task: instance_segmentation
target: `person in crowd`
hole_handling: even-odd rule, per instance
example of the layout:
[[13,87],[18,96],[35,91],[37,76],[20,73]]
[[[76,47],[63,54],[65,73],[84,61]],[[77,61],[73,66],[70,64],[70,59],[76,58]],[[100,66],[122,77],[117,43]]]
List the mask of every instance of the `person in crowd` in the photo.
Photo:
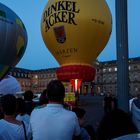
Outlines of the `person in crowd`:
[[48,103],[47,90],[48,89],[44,89],[39,98],[39,102],[38,106],[35,107],[35,109],[41,108],[46,106]]
[[7,94],[7,95],[2,96],[1,100],[2,108],[4,115],[4,119],[1,119],[0,122],[0,140],[29,140],[30,138],[28,134],[27,129],[28,129],[26,123],[22,122],[18,120],[17,121],[15,117],[16,109],[16,100],[15,96],[11,94]]
[[27,113],[26,115],[25,108],[25,102],[22,98],[18,98],[16,99],[17,105],[16,114],[17,114],[16,118],[17,120],[27,122],[25,123],[29,124],[30,117]]
[[39,105],[44,106],[46,106],[48,103],[47,90],[48,89],[44,89],[40,96],[39,101]]
[[132,121],[132,120],[129,114],[120,109],[116,109],[114,110],[113,110],[105,115],[102,119],[97,130],[97,140],[110,140],[117,137],[124,135],[131,134],[139,132],[138,131],[136,127]]
[[78,119],[75,113],[71,111],[64,109],[63,105],[65,94],[65,89],[63,84],[58,80],[52,80],[47,86],[47,95],[49,102],[45,107],[37,109],[34,109],[31,114],[30,121],[30,131],[32,134],[33,140],[72,140],[72,138],[77,139],[79,138],[80,130]]
[[32,100],[33,100],[33,92],[31,90],[27,90],[27,92],[26,90],[24,94],[23,97],[24,95],[25,105],[25,112],[29,115],[30,115],[35,106],[35,105]]
[[75,112],[78,118],[79,124],[81,129],[80,136],[80,140],[90,140],[90,136],[84,127],[85,118],[84,120],[86,112],[83,108],[81,108],[76,107],[71,110],[74,112]]
[[112,109],[112,97],[110,92],[108,92],[105,96],[103,102],[104,112],[105,114],[109,113]]
[[93,126],[90,124],[85,125],[84,127],[88,133],[90,137],[90,140],[96,140],[96,133]]
[[132,102],[131,111],[132,119],[134,123],[139,131],[140,133],[140,93],[138,93],[136,98],[135,99],[134,98]]
[[116,94],[112,94],[112,106],[111,104],[112,108],[111,106],[112,110],[114,110],[118,108],[118,100],[116,96],[114,95]]

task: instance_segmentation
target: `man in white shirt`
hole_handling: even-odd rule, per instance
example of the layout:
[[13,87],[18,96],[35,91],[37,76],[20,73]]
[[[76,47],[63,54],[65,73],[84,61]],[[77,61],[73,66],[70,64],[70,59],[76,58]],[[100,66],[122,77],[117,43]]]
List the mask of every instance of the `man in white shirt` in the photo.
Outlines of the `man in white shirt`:
[[[16,100],[15,96],[11,94],[8,94],[1,97],[1,99],[2,109],[4,114],[4,118],[0,120],[0,140],[25,140],[25,138],[26,136],[27,140],[31,139],[30,138],[30,136],[29,136],[27,131],[28,127],[27,123],[25,122],[24,121],[25,129],[24,128],[23,123],[15,118],[16,108],[17,107],[16,104]],[[25,131],[26,129],[26,133]]]
[[63,84],[58,80],[54,80],[50,82],[47,87],[47,95],[49,100],[49,104],[46,107],[38,109],[34,109],[32,113],[31,112],[30,123],[30,128],[32,133],[33,139],[34,140],[72,140],[73,136],[77,136],[77,139],[80,133],[80,129],[77,116],[76,115],[74,112],[67,110],[63,108],[63,104],[65,95],[65,89]]

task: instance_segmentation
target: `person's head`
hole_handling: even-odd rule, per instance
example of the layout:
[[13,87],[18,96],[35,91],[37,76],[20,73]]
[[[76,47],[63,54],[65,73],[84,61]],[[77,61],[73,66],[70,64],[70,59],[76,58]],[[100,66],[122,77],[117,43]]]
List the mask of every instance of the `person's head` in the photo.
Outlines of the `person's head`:
[[120,109],[116,109],[112,111],[105,115],[101,121],[98,128],[97,135],[98,139],[96,140],[106,140],[110,139],[124,135],[133,133],[137,133],[138,132],[136,127],[132,121],[128,113],[127,113]]
[[24,100],[27,101],[32,101],[33,97],[33,92],[31,90],[27,90],[26,92],[25,90],[24,96]]
[[8,94],[1,97],[1,102],[2,108],[4,115],[14,115],[16,111],[16,97],[15,96],[11,94]]
[[111,96],[111,92],[108,91],[107,94],[107,96]]
[[72,109],[73,113],[74,111],[75,113],[78,118],[80,126],[82,126],[84,124],[85,118],[84,119],[86,112],[83,108],[81,108],[76,107]]
[[140,90],[136,95],[137,98],[140,98]]
[[39,101],[40,105],[43,105],[48,103],[47,90],[46,88],[45,91],[44,89],[40,96]]
[[21,98],[17,98],[16,100],[17,104],[16,113],[20,113],[18,114],[23,115],[25,114],[25,101]]
[[65,94],[65,90],[64,85],[60,82],[62,81],[56,80],[52,80],[47,86],[47,96],[50,102],[63,102],[64,100]]

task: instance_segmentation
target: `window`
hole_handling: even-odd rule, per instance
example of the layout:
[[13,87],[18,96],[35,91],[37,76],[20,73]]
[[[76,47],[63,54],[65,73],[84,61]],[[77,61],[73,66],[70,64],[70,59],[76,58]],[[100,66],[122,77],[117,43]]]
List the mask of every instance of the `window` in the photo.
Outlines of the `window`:
[[135,65],[134,68],[135,70],[139,67]]
[[20,77],[20,73],[16,74],[19,76],[17,77]]
[[136,92],[138,91],[138,87],[136,85],[134,88]]
[[101,70],[97,69],[97,73],[98,72]]
[[138,77],[135,73],[134,76],[134,81],[137,81]]
[[109,68],[109,72],[113,71],[112,70],[112,68]]
[[98,84],[100,81],[100,77],[98,75],[97,80]]
[[109,78],[110,81],[112,78],[111,74],[108,78]]
[[106,72],[106,69],[104,67],[103,72]]
[[16,72],[15,71],[13,75],[16,76]]

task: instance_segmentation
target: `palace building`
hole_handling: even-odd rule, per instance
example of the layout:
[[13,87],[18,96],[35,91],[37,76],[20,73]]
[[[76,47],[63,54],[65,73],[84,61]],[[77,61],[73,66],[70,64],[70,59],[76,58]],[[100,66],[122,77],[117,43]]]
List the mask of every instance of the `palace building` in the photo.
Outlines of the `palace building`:
[[[95,80],[90,82],[83,81],[79,91],[80,94],[85,94],[85,95],[89,93],[97,95],[100,95],[101,93],[105,93],[109,91],[115,94],[117,93],[117,61],[113,60],[114,61],[96,62],[94,65],[96,69],[96,73]],[[31,70],[19,68],[13,68],[10,72],[10,74],[16,78],[20,83],[22,88],[22,91],[31,90],[35,93],[39,93],[43,91],[46,87],[49,82],[50,81],[56,79],[57,79],[56,70],[58,68],[54,68],[35,70]],[[136,57],[138,58],[130,58],[128,62],[129,62],[129,91],[131,95],[134,95],[140,92],[140,57]],[[64,82],[64,85],[70,85],[70,83],[68,82]]]

